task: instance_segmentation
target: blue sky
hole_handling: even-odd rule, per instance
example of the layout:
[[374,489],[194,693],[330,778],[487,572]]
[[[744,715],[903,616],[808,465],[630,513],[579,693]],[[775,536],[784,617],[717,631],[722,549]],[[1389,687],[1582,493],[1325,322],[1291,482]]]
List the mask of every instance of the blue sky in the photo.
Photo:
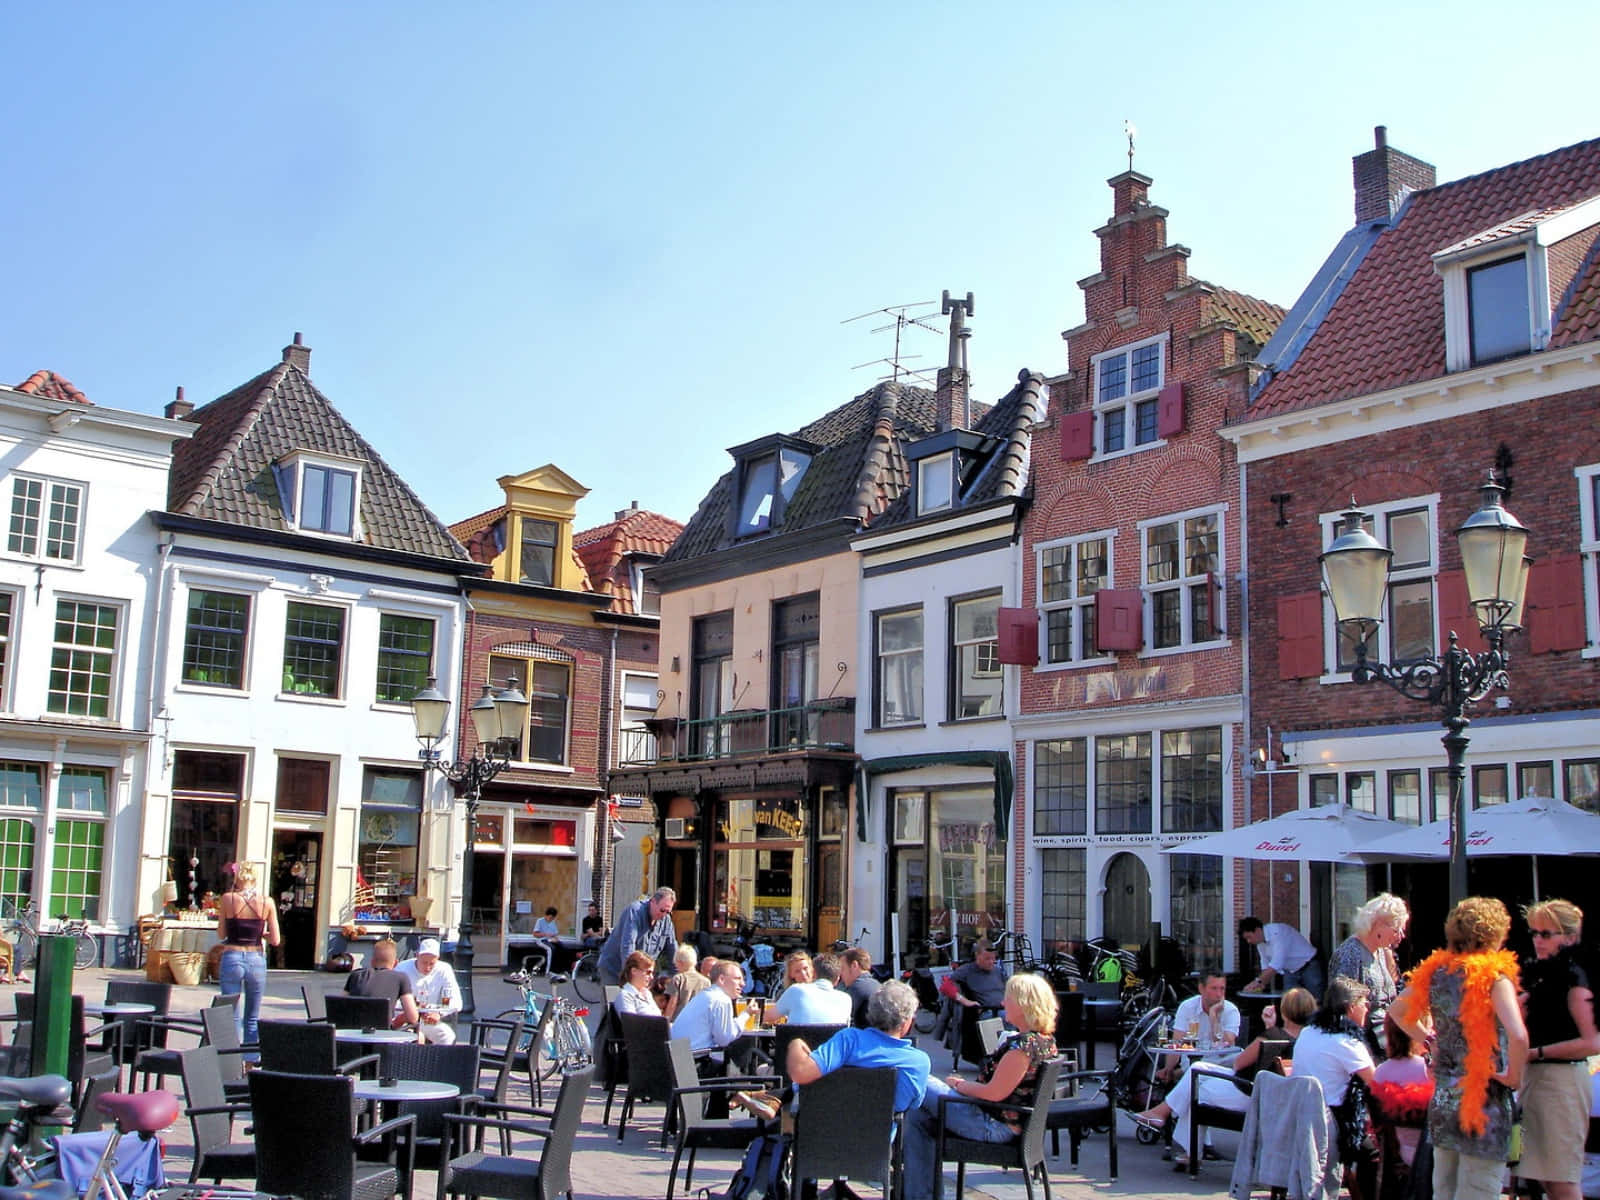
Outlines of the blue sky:
[[[1137,160],[1197,275],[1288,305],[1352,217],[1350,161],[1386,123],[1391,144],[1436,164],[1444,181],[1594,136],[1591,6],[1546,4],[1515,19],[1487,4],[1312,6],[857,4],[206,4],[8,5],[0,19],[10,69],[0,102],[11,168],[0,201],[8,279],[0,299],[0,379],[14,384],[42,366],[64,373],[100,405],[157,413],[180,383],[201,404],[269,367],[296,329],[306,334],[315,382],[447,522],[497,503],[496,478],[552,461],[590,488],[578,524],[597,525],[632,500],[684,520],[728,462],[726,447],[803,424],[873,384],[892,342],[856,313],[953,292],[977,294],[970,359],[978,398],[1000,396],[1023,367],[1056,374],[1068,365],[1060,332],[1083,318],[1076,281],[1097,269],[1095,229],[1112,211],[1106,179],[1126,166],[1123,120],[1138,124]],[[941,361],[943,337],[912,334],[913,367]]]

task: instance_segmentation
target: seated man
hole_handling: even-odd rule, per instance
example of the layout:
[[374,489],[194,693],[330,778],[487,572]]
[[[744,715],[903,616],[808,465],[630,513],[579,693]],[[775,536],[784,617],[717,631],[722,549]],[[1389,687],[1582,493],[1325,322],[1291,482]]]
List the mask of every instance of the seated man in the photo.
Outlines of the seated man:
[[380,997],[389,1001],[392,1010],[396,1010],[391,1022],[395,1026],[415,1027],[419,1024],[420,1016],[409,978],[395,969],[398,959],[398,947],[392,939],[384,938],[375,944],[372,955],[372,966],[355,970],[347,979],[344,991],[349,994],[368,997]]
[[535,920],[531,931],[536,939],[531,948],[534,952],[543,956],[542,972],[547,975],[553,971],[553,956],[555,941],[561,933],[556,920],[559,911],[552,906],[546,909],[543,916]]
[[[726,1073],[725,1064],[731,1061],[739,1071],[745,1071],[754,1040],[742,1038],[744,1031],[734,1012],[733,999],[739,995],[743,980],[738,964],[723,959],[711,969],[710,984],[692,997],[671,1024],[671,1036],[687,1038],[696,1060],[698,1076],[703,1079]],[[707,1115],[718,1118],[726,1115],[727,1095],[713,1092],[708,1099]]]
[[840,976],[840,986],[852,999],[852,1024],[858,1028],[867,1028],[867,1005],[880,988],[880,981],[871,974],[872,960],[868,951],[860,946],[852,946],[841,955]]
[[786,1063],[788,1077],[798,1085],[805,1085],[841,1067],[893,1067],[897,1073],[894,1105],[896,1113],[907,1111],[922,1102],[931,1066],[929,1056],[905,1039],[920,1005],[910,986],[891,980],[875,992],[867,1004],[867,1027],[843,1029],[814,1051],[799,1037],[789,1044]]
[[847,1025],[851,1023],[852,1001],[848,993],[835,988],[840,972],[840,957],[831,953],[816,955],[812,962],[815,977],[812,981],[789,985],[779,997],[775,1009],[788,1023],[821,1025]]
[[974,960],[954,970],[950,977],[958,989],[953,999],[961,1016],[959,1056],[975,1064],[980,1064],[983,1058],[982,1042],[977,1030],[977,1020],[1003,1013],[1005,989],[1010,975],[988,940],[979,940],[974,947]]
[[[1221,1050],[1236,1045],[1241,1025],[1241,1016],[1237,1007],[1226,999],[1226,977],[1219,972],[1204,975],[1200,993],[1183,1001],[1176,1010],[1173,1026],[1174,1036],[1186,1037],[1193,1033],[1196,1048],[1203,1050]],[[1156,1076],[1165,1082],[1175,1079],[1184,1066],[1183,1056],[1167,1055]]]
[[424,1040],[430,1043],[447,1045],[455,1043],[456,1032],[450,1019],[460,1013],[462,1006],[461,994],[451,965],[440,961],[440,945],[437,939],[425,937],[420,944],[415,958],[400,964],[395,970],[408,980],[420,1015],[420,1031]]
[[581,939],[586,949],[597,949],[605,940],[606,932],[597,901],[589,900],[587,907],[587,911],[581,922]]
[[674,957],[675,974],[667,981],[665,987],[667,1001],[661,1012],[669,1019],[675,1017],[697,993],[710,985],[709,976],[696,969],[696,952],[694,946],[680,945]]

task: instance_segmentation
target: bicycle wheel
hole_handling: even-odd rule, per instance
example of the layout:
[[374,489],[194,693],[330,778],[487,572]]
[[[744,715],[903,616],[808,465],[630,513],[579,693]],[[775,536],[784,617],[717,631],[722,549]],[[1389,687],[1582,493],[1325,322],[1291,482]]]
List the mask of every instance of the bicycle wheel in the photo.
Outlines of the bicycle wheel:
[[525,1054],[531,1043],[533,1035],[533,1027],[532,1020],[524,1008],[502,1010],[493,1019],[498,1022],[512,1023],[519,1020],[524,1021],[524,1030],[519,1044],[515,1049],[517,1053]]
[[76,935],[75,958],[75,967],[81,969],[92,967],[97,965],[99,957],[99,942],[92,934],[81,933]]
[[586,1004],[593,1004],[601,1002],[604,996],[604,990],[599,971],[599,953],[591,951],[578,959],[572,967],[570,979],[572,989],[578,998]]

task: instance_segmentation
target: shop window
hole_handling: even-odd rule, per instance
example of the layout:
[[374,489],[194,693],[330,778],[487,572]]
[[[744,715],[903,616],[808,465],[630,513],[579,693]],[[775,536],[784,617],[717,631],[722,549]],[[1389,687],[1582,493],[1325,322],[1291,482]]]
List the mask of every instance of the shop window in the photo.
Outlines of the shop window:
[[928,891],[926,835],[927,825],[927,796],[922,791],[895,791],[889,794],[888,817],[891,845],[889,866],[890,910],[899,916],[902,946],[909,948],[920,946],[928,940],[931,934]]
[[524,854],[513,854],[510,869],[510,909],[506,931],[513,935],[532,935],[535,922],[544,916],[545,910],[553,907],[558,911],[555,920],[563,936],[576,936],[578,917],[576,913],[578,864],[576,857]]
[[1480,808],[1503,804],[1508,801],[1508,773],[1504,764],[1474,766],[1472,774],[1473,798],[1473,808]]
[[808,899],[805,865],[806,811],[800,797],[792,795],[722,798],[717,801],[712,864],[713,893],[721,927],[728,927],[739,918],[748,919],[762,929],[798,931],[806,929]]
[[114,605],[72,600],[57,600],[46,710],[56,714],[104,718],[112,715],[112,693],[118,644],[118,608]]
[[1432,802],[1432,814],[1428,821],[1444,819],[1450,815],[1450,781],[1448,769],[1436,767],[1429,770],[1429,789]]
[[60,775],[48,912],[51,918],[79,918],[95,921],[100,920],[110,773],[104,769],[64,767]]
[[13,490],[7,549],[10,554],[47,561],[72,563],[78,561],[84,505],[84,487],[80,483],[18,475],[13,477]]
[[1555,798],[1554,771],[1552,762],[1517,763],[1517,798],[1522,799],[1533,797]]
[[1152,832],[1152,739],[1148,732],[1115,736],[1102,736],[1095,739],[1096,765],[1095,776],[1095,833],[1102,836],[1110,834],[1147,834]]
[[251,610],[251,596],[241,594],[191,588],[189,592],[182,666],[183,682],[218,688],[241,689],[245,686],[246,650]]
[[954,931],[964,955],[972,939],[983,936],[991,929],[1005,927],[1005,849],[995,835],[993,789],[973,789],[934,791],[930,797],[930,825],[928,846],[930,926]]
[[276,800],[276,808],[281,813],[322,816],[327,814],[330,788],[331,763],[327,760],[280,757],[278,761]]
[[346,614],[344,608],[290,601],[287,606],[281,689],[283,693],[335,699],[341,695],[341,669]]
[[394,614],[382,614],[380,618],[375,698],[378,703],[406,705],[425,687],[432,670],[435,624],[432,619]]
[[224,865],[236,860],[236,827],[243,786],[245,758],[239,755],[179,750],[174,756],[172,821],[168,831],[169,877],[178,884],[180,907],[199,900],[208,892],[220,893],[230,885]]
[[1086,851],[1081,848],[1052,848],[1040,850],[1041,882],[1041,949],[1045,954],[1065,949],[1067,942],[1086,942],[1086,898],[1087,892]]
[[921,724],[923,720],[924,680],[923,671],[923,613],[917,610],[878,614],[876,618],[877,660],[877,703],[876,724],[880,727]]
[[1072,541],[1043,547],[1038,552],[1039,592],[1040,605],[1045,615],[1046,637],[1045,663],[1050,664],[1070,663],[1102,658],[1096,639],[1096,596],[1100,590],[1109,587],[1112,576],[1110,534],[1099,533]]
[[1002,672],[999,660],[998,635],[999,592],[991,595],[956,601],[951,604],[951,637],[949,671],[951,681],[949,718],[954,720],[1002,714]]
[[0,766],[0,847],[0,899],[20,908],[32,900],[34,892],[35,849],[38,833],[38,816],[43,807],[43,764],[4,761]]
[[1162,733],[1162,832],[1169,833],[1216,832],[1222,829],[1223,792],[1222,733],[1220,726],[1190,730],[1166,731]]
[[1600,759],[1564,760],[1563,767],[1565,790],[1565,801],[1588,812],[1600,813]]
[[357,856],[358,871],[355,919],[390,921],[400,919],[398,913],[409,911],[408,898],[417,892],[418,853],[423,787],[422,773],[415,771],[367,767],[364,772]]
[[1420,772],[1414,769],[1388,772],[1389,790],[1389,817],[1395,821],[1411,825],[1422,824],[1422,810]]
[[1171,936],[1185,949],[1190,970],[1202,972],[1220,970],[1223,962],[1223,884],[1222,857],[1213,855],[1176,854],[1168,856]]
[[1346,775],[1346,802],[1352,809],[1377,815],[1376,778],[1374,772],[1352,772]]
[[1087,741],[1083,738],[1045,740],[1034,743],[1033,791],[1034,835],[1039,836],[1086,834],[1088,785]]

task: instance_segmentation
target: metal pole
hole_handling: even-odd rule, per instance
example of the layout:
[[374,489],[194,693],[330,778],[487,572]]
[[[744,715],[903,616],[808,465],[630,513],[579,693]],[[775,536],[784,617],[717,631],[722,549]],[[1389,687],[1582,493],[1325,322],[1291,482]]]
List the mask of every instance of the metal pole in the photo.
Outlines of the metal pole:
[[470,1018],[475,1014],[475,1004],[472,973],[474,956],[471,909],[474,871],[476,822],[481,790],[474,771],[468,778],[469,788],[463,798],[466,804],[467,828],[464,846],[462,898],[461,909],[458,919],[458,935],[453,963],[461,993],[462,1016]]
[[1451,830],[1448,882],[1451,908],[1466,898],[1468,893],[1466,851],[1466,806],[1464,757],[1470,740],[1464,732],[1470,721],[1465,716],[1457,712],[1447,715],[1444,723],[1449,731],[1442,740],[1447,752]]

